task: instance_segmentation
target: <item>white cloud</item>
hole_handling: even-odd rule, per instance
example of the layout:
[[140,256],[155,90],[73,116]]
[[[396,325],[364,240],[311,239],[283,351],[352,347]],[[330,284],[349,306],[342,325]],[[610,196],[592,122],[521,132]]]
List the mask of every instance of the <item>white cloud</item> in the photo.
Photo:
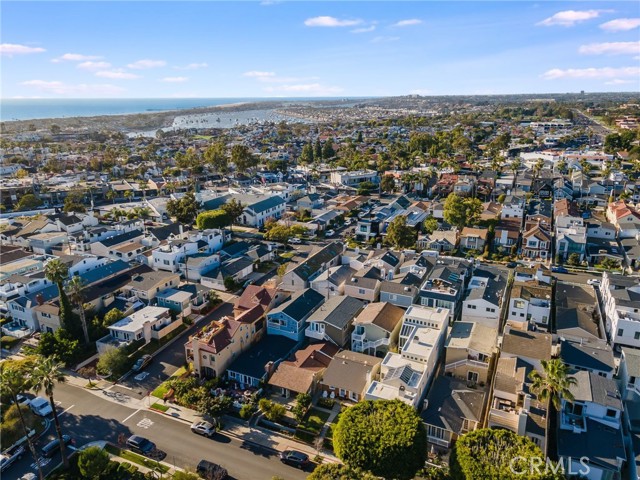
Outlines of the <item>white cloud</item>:
[[368,26],[370,27],[364,27],[351,30],[351,33],[355,33],[355,34],[371,32],[375,30],[377,26],[373,25]]
[[98,60],[102,58],[101,56],[84,55],[82,54],[67,53],[51,60],[53,63],[57,63],[65,61],[69,61],[84,62],[94,60]]
[[315,96],[326,96],[336,94],[342,92],[342,88],[335,86],[326,86],[319,83],[313,83],[309,84],[289,84],[274,86],[269,86],[264,89],[265,92],[274,93],[301,94]]
[[557,25],[569,27],[581,22],[599,17],[601,13],[606,12],[603,10],[588,10],[584,11],[568,10],[559,12],[548,18],[536,24],[539,26],[553,26]]
[[357,19],[355,20],[339,19],[334,17],[328,16],[318,16],[305,20],[304,24],[309,27],[347,27],[356,26],[362,24],[362,20]]
[[106,78],[122,80],[131,80],[135,79],[140,78],[140,76],[129,72],[126,72],[121,69],[115,70],[109,70],[99,71],[95,73],[96,76]]
[[548,80],[563,79],[590,79],[626,77],[636,77],[640,76],[640,67],[624,67],[618,68],[605,67],[601,68],[569,69],[551,69],[541,75],[541,78]]
[[374,37],[371,41],[371,43],[387,43],[397,41],[401,38],[400,37],[394,36],[377,36],[379,37]]
[[162,67],[166,66],[166,61],[162,60],[143,59],[127,65],[130,69],[145,69]]
[[202,62],[204,63],[191,63],[183,67],[173,67],[174,69],[179,70],[194,70],[198,69],[207,68],[209,64]]
[[633,55],[640,53],[640,41],[636,41],[634,42],[619,42],[597,43],[580,46],[578,53],[590,55],[626,55],[624,54]]
[[622,18],[609,21],[600,25],[601,29],[612,32],[625,31],[631,30],[640,27],[640,18]]
[[0,55],[10,56],[17,55],[30,54],[37,53],[41,53],[47,51],[43,48],[37,47],[32,47],[24,45],[4,43],[0,45]]
[[630,84],[635,82],[633,80],[613,79],[613,80],[605,82],[606,85],[615,85]]
[[248,71],[243,74],[243,76],[257,78],[261,78],[274,77],[276,72],[259,71]]
[[111,64],[107,62],[101,62],[87,61],[81,63],[77,65],[77,68],[81,69],[90,70],[101,70],[106,69],[111,67]]
[[31,80],[20,83],[22,85],[31,87],[44,92],[60,95],[116,95],[126,91],[122,88],[117,86],[106,84],[68,84],[58,81]]
[[171,83],[182,83],[188,81],[188,77],[184,77],[178,76],[180,77],[165,77],[160,81]]
[[405,20],[402,20],[390,26],[395,27],[402,27],[418,25],[423,23],[423,21],[419,19],[409,19]]

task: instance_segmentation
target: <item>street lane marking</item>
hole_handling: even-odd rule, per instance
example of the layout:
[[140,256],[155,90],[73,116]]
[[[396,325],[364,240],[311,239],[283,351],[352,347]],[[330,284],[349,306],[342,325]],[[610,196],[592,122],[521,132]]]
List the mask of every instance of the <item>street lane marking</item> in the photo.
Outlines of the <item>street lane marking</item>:
[[148,418],[145,417],[144,419],[137,423],[137,426],[147,429],[153,425],[154,423],[153,421]]
[[61,413],[65,413],[67,412],[76,405],[74,405],[74,404],[70,406],[66,409],[62,411],[64,412]]
[[137,410],[122,421],[122,423],[124,423],[135,415],[142,410],[140,409]]

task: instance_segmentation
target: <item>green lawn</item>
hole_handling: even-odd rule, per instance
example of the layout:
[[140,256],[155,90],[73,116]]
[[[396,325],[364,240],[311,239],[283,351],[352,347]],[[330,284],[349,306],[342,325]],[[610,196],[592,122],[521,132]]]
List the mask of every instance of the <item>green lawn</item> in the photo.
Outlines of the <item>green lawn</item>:
[[152,405],[151,404],[151,409],[154,409],[159,411],[164,412],[168,411],[169,407],[163,404],[157,403],[157,402]]
[[105,448],[111,455],[120,457],[128,461],[145,467],[151,469],[159,470],[163,473],[168,473],[169,467],[151,459],[142,456],[125,449],[121,449],[108,443]]
[[295,256],[295,252],[286,252],[279,255],[279,256],[284,259],[290,259],[294,257]]
[[256,271],[260,273],[266,273],[270,271],[275,266],[274,263],[270,262],[265,262],[260,264]]
[[169,383],[172,379],[179,378],[186,374],[187,372],[186,368],[183,366],[176,371],[170,378],[170,379],[162,383],[153,391],[151,395],[155,397],[160,399],[164,399],[164,395],[170,390]]
[[327,420],[330,414],[327,412],[312,408],[308,413],[305,418],[300,424],[299,427],[309,432],[313,433],[318,434]]

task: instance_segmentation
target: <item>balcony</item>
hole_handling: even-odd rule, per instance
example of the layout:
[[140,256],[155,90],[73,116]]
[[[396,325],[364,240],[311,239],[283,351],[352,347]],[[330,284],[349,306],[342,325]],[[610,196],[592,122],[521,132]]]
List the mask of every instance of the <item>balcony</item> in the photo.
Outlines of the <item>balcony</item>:
[[497,426],[506,428],[515,432],[518,432],[519,422],[519,415],[515,409],[511,410],[505,410],[498,408],[491,408],[489,415],[489,419],[488,423],[489,427]]
[[561,417],[561,421],[560,428],[566,430],[571,430],[575,433],[583,433],[587,431],[586,422],[584,417],[567,413],[562,411]]
[[470,358],[465,359],[461,360],[451,363],[445,365],[445,371],[450,371],[462,366],[467,366],[485,369],[489,368],[488,367],[488,358],[486,361],[482,361]]

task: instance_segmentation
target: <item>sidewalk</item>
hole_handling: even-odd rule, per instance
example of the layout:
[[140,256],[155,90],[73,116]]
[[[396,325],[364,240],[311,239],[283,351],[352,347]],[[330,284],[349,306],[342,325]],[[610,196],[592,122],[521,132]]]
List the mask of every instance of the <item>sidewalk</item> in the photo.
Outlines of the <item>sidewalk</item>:
[[[150,410],[190,425],[194,422],[202,420],[202,415],[195,411],[172,403],[164,403],[157,398],[148,396],[140,399],[120,394],[115,394],[108,389],[114,385],[110,382],[104,381],[94,381],[96,387],[92,389],[85,388],[89,381],[75,374],[69,374],[67,378],[67,383],[85,390],[104,399],[136,409]],[[319,452],[313,446],[300,442],[295,439],[273,431],[259,427],[250,426],[232,416],[226,415],[221,418],[225,428],[219,433],[278,452],[290,449],[294,449],[306,453],[313,459]],[[326,462],[341,463],[333,454],[325,449],[320,449],[319,454],[324,458]],[[169,408],[165,413],[151,408],[154,403],[159,403]]]

